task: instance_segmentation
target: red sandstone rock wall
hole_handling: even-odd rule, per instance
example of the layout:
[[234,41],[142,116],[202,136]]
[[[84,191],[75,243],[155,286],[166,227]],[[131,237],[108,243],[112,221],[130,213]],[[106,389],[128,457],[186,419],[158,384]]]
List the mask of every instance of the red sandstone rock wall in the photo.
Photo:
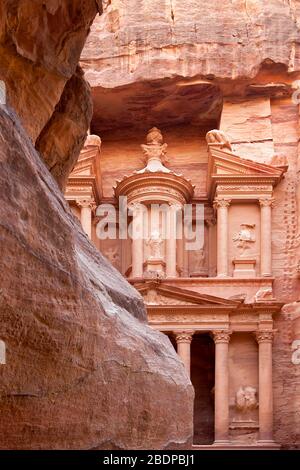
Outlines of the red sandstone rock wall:
[[[70,168],[61,152],[61,139],[55,135],[56,131],[53,121],[64,120],[63,128],[66,154],[69,161],[76,161],[80,150],[79,146],[84,140],[89,125],[91,104],[89,94],[84,92],[86,84],[82,76],[76,73],[77,64],[91,24],[98,11],[102,11],[101,0],[51,0],[44,2],[37,0],[2,0],[0,4],[0,78],[6,82],[9,103],[18,113],[24,126],[34,143],[42,132],[42,141],[47,131],[47,148],[40,142],[39,150],[45,153],[45,159],[50,169],[55,168],[54,173],[63,186],[68,176]],[[72,87],[76,81],[77,96],[87,117],[74,123],[74,112],[65,105],[65,95],[71,92],[63,88],[71,81]],[[52,117],[56,106],[56,116]],[[56,118],[59,109],[60,119]],[[60,115],[63,108],[64,118]],[[77,147],[73,142],[77,139]]]
[[7,364],[0,366],[0,448],[26,449],[65,448],[97,449],[156,448],[188,446],[192,435],[193,390],[183,366],[166,336],[156,332],[147,325],[142,299],[137,293],[91,244],[73,215],[57,185],[18,122],[17,117],[0,106],[0,235],[1,245],[0,268],[0,337],[7,345]]
[[115,87],[142,80],[151,80],[176,76],[185,77],[201,76],[233,79],[255,77],[264,61],[284,64],[290,73],[300,69],[300,47],[299,42],[300,20],[300,0],[274,0],[270,1],[258,0],[229,0],[208,2],[201,0],[111,0],[102,17],[95,21],[81,58],[83,65],[87,72],[87,78],[92,86]]

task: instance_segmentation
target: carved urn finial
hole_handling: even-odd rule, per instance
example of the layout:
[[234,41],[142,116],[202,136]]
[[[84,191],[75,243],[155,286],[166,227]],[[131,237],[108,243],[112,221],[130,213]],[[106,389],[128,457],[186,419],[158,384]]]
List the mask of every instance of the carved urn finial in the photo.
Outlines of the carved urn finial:
[[169,169],[164,166],[164,162],[166,158],[167,145],[164,141],[163,136],[161,132],[158,128],[154,127],[148,132],[146,139],[146,144],[141,145],[144,154],[146,158],[146,162],[147,164],[145,168],[135,173],[139,174],[149,172],[155,172],[172,173]]
[[148,145],[162,145],[163,143],[163,136],[161,132],[158,128],[154,127],[153,128],[149,130],[148,135],[147,133],[146,141]]

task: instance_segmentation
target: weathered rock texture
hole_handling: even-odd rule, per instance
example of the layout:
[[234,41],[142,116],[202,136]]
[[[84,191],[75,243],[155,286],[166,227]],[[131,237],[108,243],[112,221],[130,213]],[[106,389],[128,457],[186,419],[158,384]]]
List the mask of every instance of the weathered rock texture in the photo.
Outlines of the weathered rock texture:
[[42,131],[36,142],[36,147],[43,157],[49,169],[61,188],[64,189],[67,181],[67,177],[72,170],[75,163],[86,138],[86,130],[89,128],[92,117],[92,101],[90,93],[90,87],[84,79],[82,71],[79,66],[76,72],[67,83],[60,100],[52,116]]
[[1,242],[0,275],[1,296],[0,300],[1,338],[7,344],[7,364],[0,367],[0,447],[17,449],[64,448],[96,449],[101,448],[158,448],[187,446],[192,433],[192,415],[193,391],[184,369],[168,339],[146,325],[142,299],[92,246],[69,209],[57,185],[19,124],[16,116],[1,107],[0,112],[0,238]]
[[300,4],[298,0],[274,0],[267,2],[263,0],[226,0],[222,2],[207,2],[200,0],[111,0],[102,17],[97,19],[94,23],[82,56],[82,62],[88,71],[87,77],[92,86],[116,87],[143,79],[152,80],[176,76],[187,77],[203,76],[229,79],[246,78],[254,78],[264,61],[284,64],[290,73],[300,68],[300,47],[299,40],[300,18]]
[[[92,87],[95,106],[93,122],[93,129],[97,134],[116,126],[126,128],[130,125],[143,128],[143,133],[160,119],[162,126],[185,124],[199,125],[200,122],[218,120],[221,108],[220,93],[224,96],[252,96],[256,94],[283,95],[290,92],[291,84],[300,68],[300,1],[274,0],[270,2],[259,0],[239,0],[208,3],[202,0],[184,1],[172,0],[130,0],[105,2],[106,7],[103,15],[95,19],[81,57],[81,64]],[[270,87],[270,83],[277,85]]]
[[[76,67],[91,24],[98,11],[102,11],[101,1],[93,0],[82,1],[78,0],[52,0],[45,2],[38,0],[3,0],[0,4],[0,77],[6,84],[9,104],[17,111],[23,125],[34,143],[43,130],[41,139],[45,140],[46,132],[48,144],[41,144],[40,150],[45,151],[45,159],[59,180],[60,184],[64,184],[70,169],[70,162],[76,160],[80,149],[79,145],[86,135],[90,113],[90,99],[84,88],[83,78],[76,74]],[[66,97],[70,95],[70,86],[78,92],[77,98],[81,101],[80,108],[86,112],[86,119],[78,119],[75,127],[73,120],[75,112],[70,106],[66,106]],[[63,123],[62,128],[64,132],[64,149],[69,161],[62,156],[60,139],[55,135],[57,128],[53,121]],[[74,136],[78,145],[73,144]],[[52,118],[55,107],[56,115]]]

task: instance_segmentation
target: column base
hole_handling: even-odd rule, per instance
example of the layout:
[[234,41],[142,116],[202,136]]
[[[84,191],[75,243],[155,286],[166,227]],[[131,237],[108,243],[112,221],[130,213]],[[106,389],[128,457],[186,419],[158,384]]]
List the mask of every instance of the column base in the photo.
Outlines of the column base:
[[271,447],[275,447],[277,448],[281,446],[279,445],[273,440],[258,440],[257,443],[258,445]]
[[211,445],[216,446],[227,446],[231,444],[231,441],[227,440],[223,439],[225,440],[215,440],[213,444]]

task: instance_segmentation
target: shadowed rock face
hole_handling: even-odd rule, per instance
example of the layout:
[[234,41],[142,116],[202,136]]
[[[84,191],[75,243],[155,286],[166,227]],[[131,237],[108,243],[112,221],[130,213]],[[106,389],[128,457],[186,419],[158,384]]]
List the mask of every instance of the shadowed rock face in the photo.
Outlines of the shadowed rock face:
[[146,325],[146,315],[141,297],[93,247],[70,211],[58,187],[13,113],[0,107],[0,238],[1,242],[0,275],[1,295],[0,299],[1,339],[5,341],[7,349],[7,364],[0,367],[0,448],[30,449],[45,448],[95,448],[159,448],[188,446],[192,435],[193,390],[184,369],[168,339]]
[[[48,166],[63,188],[70,170],[70,162],[75,162],[86,135],[91,115],[90,93],[86,91],[87,86],[81,74],[76,70],[80,55],[92,22],[98,11],[102,11],[101,0],[51,0],[44,2],[37,0],[2,0],[0,6],[0,78],[6,82],[8,101],[18,114],[24,127],[34,143],[40,135],[39,148]],[[72,98],[73,106],[66,106],[66,97],[70,99],[71,87],[81,105],[75,104]],[[74,123],[74,116],[76,109],[85,114]],[[61,142],[61,136],[56,134],[59,126],[63,132],[64,145]]]

